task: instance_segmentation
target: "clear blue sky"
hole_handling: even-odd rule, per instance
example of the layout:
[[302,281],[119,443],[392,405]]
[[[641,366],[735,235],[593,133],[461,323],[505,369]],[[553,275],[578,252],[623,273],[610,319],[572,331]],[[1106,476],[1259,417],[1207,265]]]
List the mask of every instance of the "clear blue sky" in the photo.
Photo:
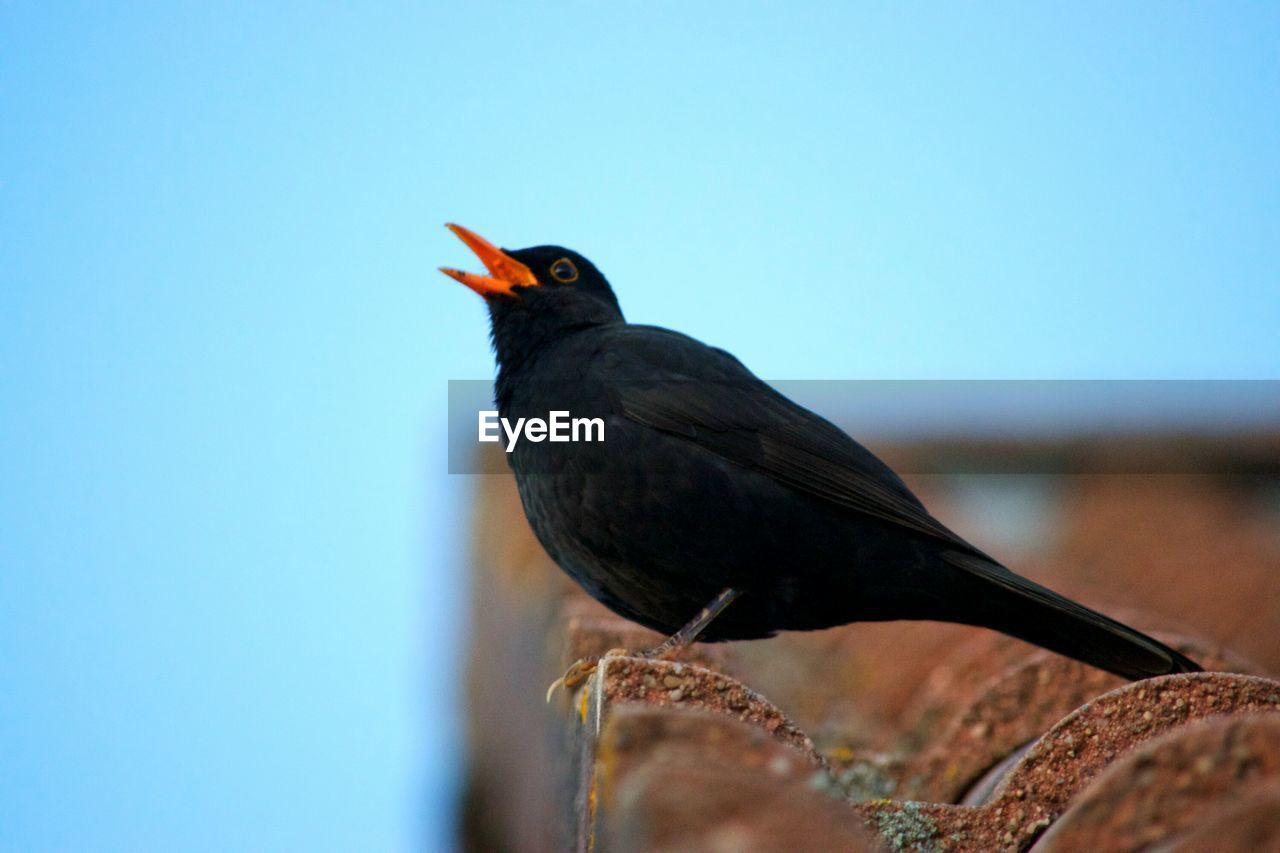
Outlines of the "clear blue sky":
[[0,850],[397,850],[444,845],[455,769],[467,480],[444,473],[445,380],[491,374],[484,315],[477,298],[433,270],[469,257],[440,224],[457,220],[509,247],[556,241],[587,253],[611,276],[631,319],[673,326],[735,351],[762,376],[790,378],[953,377],[1276,377],[1280,372],[1280,12],[1274,4],[805,4],[247,4],[4,4],[0,9],[0,823]]

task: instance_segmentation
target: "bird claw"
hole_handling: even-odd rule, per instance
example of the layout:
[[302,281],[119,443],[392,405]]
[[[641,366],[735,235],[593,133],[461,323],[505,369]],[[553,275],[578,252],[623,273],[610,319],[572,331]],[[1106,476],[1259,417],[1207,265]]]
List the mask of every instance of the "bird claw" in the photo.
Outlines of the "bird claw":
[[557,689],[562,687],[571,691],[586,681],[596,670],[601,660],[611,657],[626,656],[630,654],[626,649],[617,648],[611,649],[601,656],[591,656],[582,658],[571,665],[562,676],[550,685],[546,694],[546,703],[550,702]]

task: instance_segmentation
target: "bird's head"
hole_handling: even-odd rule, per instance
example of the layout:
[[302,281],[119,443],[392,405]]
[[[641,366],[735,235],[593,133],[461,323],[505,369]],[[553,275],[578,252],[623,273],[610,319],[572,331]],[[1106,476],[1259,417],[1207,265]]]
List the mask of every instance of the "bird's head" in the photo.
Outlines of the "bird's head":
[[507,363],[526,351],[558,336],[585,327],[624,322],[620,306],[607,280],[589,260],[574,251],[556,246],[540,246],[516,250],[501,249],[468,229],[450,223],[449,228],[473,251],[487,270],[487,276],[444,267],[440,271],[483,297],[490,311],[493,339],[500,363]]

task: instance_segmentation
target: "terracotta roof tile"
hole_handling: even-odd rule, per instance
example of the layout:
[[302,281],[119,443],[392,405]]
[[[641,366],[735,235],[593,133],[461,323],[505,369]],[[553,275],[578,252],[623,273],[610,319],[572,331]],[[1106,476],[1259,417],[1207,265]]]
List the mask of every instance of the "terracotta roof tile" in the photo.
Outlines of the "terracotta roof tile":
[[1215,715],[1239,713],[1280,712],[1280,681],[1217,672],[1163,677],[1125,685],[1075,710],[1046,733],[1021,757],[995,789],[989,802],[977,807],[886,800],[855,806],[865,814],[869,826],[879,826],[896,813],[926,818],[931,828],[928,838],[917,839],[943,849],[976,850],[1023,849],[1064,812],[1071,799],[1085,789],[1104,768],[1136,746],[1188,722]]
[[[935,721],[931,736],[913,735],[921,743],[913,760],[906,765],[903,797],[954,803],[990,768],[1040,735],[1078,706],[1124,684],[1123,679],[1042,650],[1026,651],[1029,647],[993,634],[994,640],[983,644],[984,660],[1002,668],[984,682],[977,679],[982,667],[962,667],[969,679],[962,690],[957,683],[951,698],[935,684],[930,685],[917,713]],[[1239,661],[1225,659],[1202,642],[1163,635],[1161,639],[1204,663],[1210,670],[1240,666]]]
[[684,709],[659,710],[634,704],[617,707],[599,736],[592,787],[591,842],[600,850],[739,851],[836,850],[855,852],[874,849],[874,837],[863,829],[860,819],[840,800],[827,795],[812,780],[822,771],[813,754],[764,735],[761,729],[720,714]]
[[1224,851],[1263,851],[1280,849],[1280,783],[1274,781],[1251,787],[1235,801],[1220,802],[1217,810],[1207,815],[1180,837],[1170,840],[1168,847],[1169,853],[1220,853]]
[[1168,840],[1223,812],[1234,813],[1234,806],[1255,787],[1280,783],[1280,713],[1213,717],[1197,724],[1177,728],[1146,744],[1107,769],[1048,832],[1036,849],[1049,853],[1088,849],[1097,853],[1135,849]]

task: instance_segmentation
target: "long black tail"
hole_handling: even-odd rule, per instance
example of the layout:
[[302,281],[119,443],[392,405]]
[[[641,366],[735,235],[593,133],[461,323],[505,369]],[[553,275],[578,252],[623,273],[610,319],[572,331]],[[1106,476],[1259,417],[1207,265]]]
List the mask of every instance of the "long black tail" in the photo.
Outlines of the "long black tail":
[[[988,627],[1130,679],[1202,670],[1198,664],[1175,650],[1144,634],[1022,577],[997,564],[967,554],[949,552],[944,555],[946,562],[962,570],[973,584],[972,594],[964,596],[974,612],[964,614],[963,621]],[[961,588],[969,585],[962,579]]]

